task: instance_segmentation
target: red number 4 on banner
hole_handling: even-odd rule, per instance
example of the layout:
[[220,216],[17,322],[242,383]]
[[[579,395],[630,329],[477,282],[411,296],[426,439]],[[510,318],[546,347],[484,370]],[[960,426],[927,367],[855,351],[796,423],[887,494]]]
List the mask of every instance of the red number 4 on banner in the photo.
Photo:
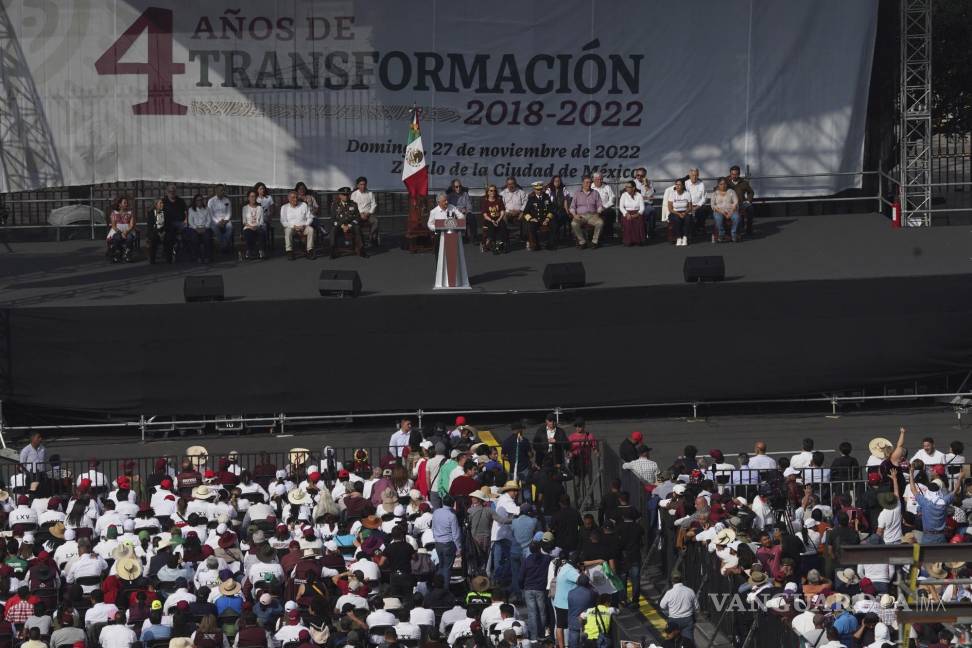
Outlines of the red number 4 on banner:
[[[173,91],[173,75],[185,73],[185,64],[173,62],[173,12],[167,9],[150,7],[145,10],[95,63],[96,72],[101,75],[142,74],[148,76],[148,101],[133,105],[133,112],[138,115],[185,115],[188,107],[174,102]],[[148,54],[146,63],[123,63],[119,61],[147,28],[148,32]]]

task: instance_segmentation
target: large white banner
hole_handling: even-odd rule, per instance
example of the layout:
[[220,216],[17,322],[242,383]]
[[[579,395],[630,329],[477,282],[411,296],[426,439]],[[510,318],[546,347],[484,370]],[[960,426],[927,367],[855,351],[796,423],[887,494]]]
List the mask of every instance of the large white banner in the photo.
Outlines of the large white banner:
[[[142,179],[290,186],[300,179],[315,189],[333,189],[365,174],[376,189],[401,189],[400,164],[412,105],[420,106],[433,187],[443,187],[454,176],[475,189],[513,174],[522,182],[558,174],[574,185],[582,174],[601,169],[610,179],[625,177],[636,166],[646,166],[651,177],[676,177],[695,165],[708,177],[725,174],[733,163],[754,176],[848,173],[861,171],[867,98],[876,25],[877,0],[644,0],[620,4],[589,0],[211,0],[2,0],[0,95],[0,191]],[[860,185],[860,176],[821,176],[757,181],[761,195],[825,194]]]

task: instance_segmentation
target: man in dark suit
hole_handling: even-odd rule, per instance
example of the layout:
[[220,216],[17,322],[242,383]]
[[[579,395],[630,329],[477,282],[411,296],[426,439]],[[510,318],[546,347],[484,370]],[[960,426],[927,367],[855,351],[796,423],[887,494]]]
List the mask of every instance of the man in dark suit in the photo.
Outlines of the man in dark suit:
[[565,465],[569,442],[565,431],[557,424],[555,414],[551,413],[546,416],[545,423],[537,429],[534,435],[533,442],[535,461],[538,466],[543,466],[548,453],[552,453],[552,460],[554,465],[559,466]]

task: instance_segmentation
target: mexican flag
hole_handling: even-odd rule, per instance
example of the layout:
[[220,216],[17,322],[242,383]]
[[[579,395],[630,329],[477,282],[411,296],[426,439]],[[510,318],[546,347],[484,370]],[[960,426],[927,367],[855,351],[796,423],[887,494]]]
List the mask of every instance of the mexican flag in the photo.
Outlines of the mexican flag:
[[428,182],[429,178],[419,125],[418,111],[417,109],[413,111],[413,117],[410,125],[407,143],[405,151],[402,172],[402,179],[411,197],[424,196],[428,194]]

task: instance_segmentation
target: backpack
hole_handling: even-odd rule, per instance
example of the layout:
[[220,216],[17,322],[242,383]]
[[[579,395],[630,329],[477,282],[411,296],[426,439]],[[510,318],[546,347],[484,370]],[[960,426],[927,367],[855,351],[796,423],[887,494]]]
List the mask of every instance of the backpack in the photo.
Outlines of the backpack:
[[410,565],[412,574],[419,580],[424,580],[431,577],[435,571],[429,554],[416,552],[411,556]]

